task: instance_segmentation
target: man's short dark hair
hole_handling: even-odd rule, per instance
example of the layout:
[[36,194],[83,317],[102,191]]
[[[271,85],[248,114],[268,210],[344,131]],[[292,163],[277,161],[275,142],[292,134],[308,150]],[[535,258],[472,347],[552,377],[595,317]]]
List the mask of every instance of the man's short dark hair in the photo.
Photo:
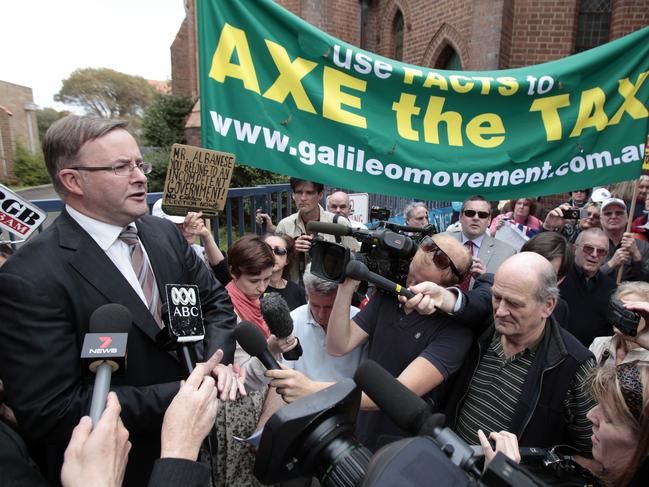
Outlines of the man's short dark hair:
[[295,191],[298,185],[304,183],[309,183],[313,185],[317,193],[322,193],[324,189],[324,185],[321,183],[316,182],[308,180],[305,180],[297,178],[292,177],[289,179],[289,183],[292,191]]
[[485,202],[489,204],[489,210],[491,210],[491,203],[482,196],[480,195],[474,195],[465,200],[462,205],[461,212],[463,212],[465,207],[468,202],[474,201],[478,201]]
[[561,262],[558,271],[557,278],[562,279],[567,273],[573,262],[573,251],[571,246],[565,237],[557,232],[544,232],[536,235],[526,242],[520,249],[521,252],[533,252],[541,255],[549,261],[556,258],[560,258]]
[[114,120],[97,117],[69,115],[53,123],[45,134],[42,145],[45,163],[55,190],[59,195],[64,196],[67,192],[58,177],[58,173],[63,169],[76,163],[78,154],[84,144],[99,138],[116,129],[127,129],[129,123],[123,120]]

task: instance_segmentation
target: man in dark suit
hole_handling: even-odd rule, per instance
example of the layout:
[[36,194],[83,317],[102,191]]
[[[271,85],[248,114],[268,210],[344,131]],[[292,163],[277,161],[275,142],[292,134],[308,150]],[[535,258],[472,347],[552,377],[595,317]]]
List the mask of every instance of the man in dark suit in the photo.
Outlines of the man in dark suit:
[[[40,465],[51,482],[58,479],[63,449],[80,418],[88,412],[92,393],[92,378],[86,376],[80,357],[80,349],[92,312],[106,303],[119,303],[131,310],[133,321],[128,338],[128,362],[124,375],[113,377],[112,386],[122,406],[122,417],[133,444],[124,485],[145,485],[155,458],[159,457],[160,431],[164,412],[178,390],[184,371],[175,354],[159,350],[154,340],[160,329],[160,309],[161,293],[166,283],[195,284],[199,286],[206,338],[194,348],[199,359],[208,359],[217,348],[224,349],[224,363],[232,362],[235,344],[232,334],[236,321],[228,294],[199,259],[173,224],[163,219],[147,216],[146,188],[150,164],[143,162],[138,146],[122,121],[70,116],[52,125],[43,141],[45,161],[55,188],[65,202],[65,209],[51,227],[18,251],[0,271],[0,375],[5,383],[8,403],[13,409],[29,443],[40,448],[46,461]],[[236,381],[226,366],[220,364],[214,371],[221,390]],[[127,226],[131,233],[130,240],[121,240]]]
[[476,278],[485,273],[495,273],[502,262],[516,253],[515,249],[509,245],[490,236],[486,231],[491,221],[491,206],[489,202],[479,195],[470,197],[463,204],[459,219],[461,231],[448,231],[452,235],[462,243],[472,253],[473,261],[470,273],[460,285],[465,291],[473,287]]

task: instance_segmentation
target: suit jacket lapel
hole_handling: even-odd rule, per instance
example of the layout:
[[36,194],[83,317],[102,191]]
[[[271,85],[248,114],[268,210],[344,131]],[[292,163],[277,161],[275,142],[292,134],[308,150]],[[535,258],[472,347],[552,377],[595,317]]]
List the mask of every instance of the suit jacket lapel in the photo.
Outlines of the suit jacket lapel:
[[486,268],[488,265],[491,258],[493,254],[494,247],[494,243],[495,243],[493,238],[486,234],[485,235],[479,253],[479,257]]
[[108,302],[122,304],[131,311],[135,325],[154,341],[157,334],[160,330],[148,309],[128,282],[106,254],[87,233],[64,211],[59,220],[60,245],[73,251],[68,263],[92,286],[106,298]]

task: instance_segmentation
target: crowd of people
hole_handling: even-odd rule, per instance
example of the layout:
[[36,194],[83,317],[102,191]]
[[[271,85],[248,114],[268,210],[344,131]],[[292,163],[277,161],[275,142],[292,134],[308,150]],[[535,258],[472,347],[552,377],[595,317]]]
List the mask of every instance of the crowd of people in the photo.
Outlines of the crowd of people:
[[[53,123],[43,142],[47,171],[66,206],[54,224],[15,253],[4,252],[0,272],[0,378],[2,382],[0,441],[2,477],[21,485],[228,485],[261,485],[253,474],[255,451],[238,441],[262,430],[267,419],[280,408],[353,376],[361,362],[371,358],[446,418],[446,425],[468,444],[482,445],[487,465],[499,451],[520,462],[519,447],[572,447],[577,475],[586,482],[616,485],[646,485],[649,473],[649,245],[645,239],[646,213],[634,214],[633,232],[626,232],[631,201],[613,189],[575,190],[567,201],[544,213],[535,197],[510,200],[501,208],[477,194],[462,202],[457,222],[445,232],[419,237],[402,283],[415,295],[409,298],[372,288],[356,301],[360,282],[348,276],[336,283],[319,275],[309,252],[316,241],[330,242],[355,252],[363,250],[356,238],[309,232],[308,223],[316,221],[369,230],[350,219],[350,197],[342,190],[330,194],[325,209],[323,184],[294,178],[289,181],[297,211],[273,225],[270,215],[258,210],[256,219],[269,233],[243,236],[222,252],[199,212],[180,217],[166,214],[158,201],[148,216],[146,176],[151,170],[124,122],[72,115]],[[79,357],[92,312],[107,303],[121,303],[132,312],[127,368],[113,379],[104,414],[94,428],[87,416],[94,382]],[[176,351],[160,350],[156,337],[165,325],[161,292],[167,283],[198,285],[205,337],[191,346],[197,365],[188,378]],[[364,393],[356,424],[356,436],[371,452],[408,435]],[[233,331],[244,320],[257,329],[280,369],[268,370],[236,342]],[[270,294],[281,296],[290,311],[294,332],[281,338],[272,332],[261,309]],[[413,202],[404,209],[404,236],[428,229],[429,213],[424,202]],[[611,303],[618,303],[617,312],[638,320],[633,333],[611,318]],[[638,206],[649,214],[648,177],[639,178]],[[296,361],[283,358],[300,343],[303,353]]]

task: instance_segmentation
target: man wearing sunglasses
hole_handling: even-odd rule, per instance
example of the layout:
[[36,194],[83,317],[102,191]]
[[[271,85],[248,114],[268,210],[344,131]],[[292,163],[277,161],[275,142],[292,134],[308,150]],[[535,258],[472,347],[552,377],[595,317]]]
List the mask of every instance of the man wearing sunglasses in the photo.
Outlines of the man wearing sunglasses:
[[624,266],[622,281],[649,281],[649,243],[634,238],[632,233],[625,231],[628,219],[626,204],[623,200],[616,198],[608,198],[602,204],[600,215],[601,225],[609,240],[609,247],[608,256],[601,268],[602,273],[615,277],[620,266]]
[[[403,304],[395,294],[378,291],[370,299],[368,305],[350,320],[349,313],[352,296],[358,281],[347,278],[339,287],[330,318],[327,334],[327,348],[330,355],[341,356],[366,343],[369,343],[368,358],[376,361],[416,394],[437,401],[439,393],[436,388],[460,367],[471,341],[471,335],[468,329],[458,325],[443,313],[429,314],[420,314],[420,310],[428,307],[432,300],[431,296],[419,294]],[[452,286],[458,284],[470,267],[471,259],[461,243],[448,234],[437,234],[423,242],[411,262],[407,279],[407,287],[426,282],[436,286]],[[372,451],[386,443],[408,435],[400,429],[364,395],[357,423],[357,433],[360,441]]]
[[472,288],[476,278],[485,273],[494,273],[504,260],[516,253],[516,249],[502,241],[492,238],[486,231],[491,221],[491,205],[483,196],[475,195],[464,201],[459,219],[461,230],[448,232],[460,241],[473,256],[473,261],[470,271],[460,284],[460,288],[466,291]]
[[[132,323],[128,335],[128,363],[121,376],[113,379],[112,390],[118,395],[124,424],[131,434],[132,447],[124,485],[146,485],[155,460],[160,451],[160,429],[165,412],[180,387],[179,379],[185,375],[184,367],[175,355],[159,349],[156,338],[162,327],[161,310],[165,283],[197,284],[199,291],[206,338],[192,347],[201,361],[207,359],[219,348],[223,350],[225,363],[232,363],[235,346],[233,331],[236,321],[229,295],[194,252],[173,223],[147,215],[147,176],[152,166],[143,160],[137,143],[127,130],[127,122],[93,117],[68,116],[54,123],[45,135],[43,142],[45,161],[55,188],[65,203],[65,208],[51,226],[19,250],[2,268],[0,274],[0,367],[10,406],[49,468],[40,470],[52,475],[50,481],[56,483],[64,449],[74,427],[88,411],[93,391],[92,381],[80,359],[82,343],[94,311],[105,304],[118,302],[132,313]],[[223,400],[224,385],[237,383],[226,365],[214,368]]]
[[584,346],[589,347],[594,339],[599,336],[609,336],[613,334],[612,327],[606,322],[606,313],[610,297],[616,286],[615,280],[612,276],[601,274],[600,269],[608,255],[609,244],[608,237],[600,228],[592,228],[579,233],[574,248],[574,263],[568,271],[564,280],[560,285],[561,296],[568,303],[570,311],[567,322],[560,323],[577,338]]

